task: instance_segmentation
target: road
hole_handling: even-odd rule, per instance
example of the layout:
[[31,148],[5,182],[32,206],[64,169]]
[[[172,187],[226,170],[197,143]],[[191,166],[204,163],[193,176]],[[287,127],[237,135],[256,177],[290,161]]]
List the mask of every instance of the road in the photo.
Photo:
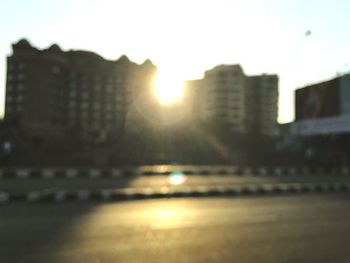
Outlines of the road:
[[20,204],[13,204],[0,207],[0,261],[4,263],[31,262],[88,262],[177,262],[308,262],[350,262],[349,246],[350,242],[350,209],[350,194],[314,194],[308,195],[232,198],[207,198],[197,199],[189,198],[133,201],[112,203],[104,203]]

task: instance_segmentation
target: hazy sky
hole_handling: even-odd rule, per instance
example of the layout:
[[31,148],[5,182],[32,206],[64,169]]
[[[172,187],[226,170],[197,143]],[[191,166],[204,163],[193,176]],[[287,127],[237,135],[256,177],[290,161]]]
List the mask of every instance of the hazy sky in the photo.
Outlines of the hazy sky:
[[[92,50],[108,59],[117,59],[124,53],[133,61],[140,63],[149,58],[162,69],[168,72],[169,80],[200,78],[205,70],[219,64],[241,64],[246,74],[277,73],[280,79],[279,122],[291,121],[294,117],[294,101],[293,92],[295,87],[334,77],[338,72],[350,72],[350,36],[349,32],[350,16],[350,1],[332,0],[313,1],[299,0],[244,0],[240,1],[228,0],[178,0],[174,1],[160,0],[130,0],[124,1],[106,0],[3,0],[0,3],[0,86],[0,115],[3,115],[6,60],[6,56],[11,54],[11,44],[25,37],[37,48],[46,48],[53,43],[58,43],[63,50],[76,49]],[[313,31],[309,37],[304,34],[307,30]]]

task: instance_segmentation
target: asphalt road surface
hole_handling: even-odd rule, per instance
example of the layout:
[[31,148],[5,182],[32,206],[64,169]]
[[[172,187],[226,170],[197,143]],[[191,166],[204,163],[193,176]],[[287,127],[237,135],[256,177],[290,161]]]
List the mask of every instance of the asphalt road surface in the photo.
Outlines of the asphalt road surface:
[[349,246],[350,242],[350,194],[313,194],[311,195],[275,196],[268,197],[180,199],[147,200],[100,204],[78,203],[48,204],[11,204],[0,207],[0,262],[4,263],[29,262],[83,262],[87,263],[118,262],[267,262],[350,262]]

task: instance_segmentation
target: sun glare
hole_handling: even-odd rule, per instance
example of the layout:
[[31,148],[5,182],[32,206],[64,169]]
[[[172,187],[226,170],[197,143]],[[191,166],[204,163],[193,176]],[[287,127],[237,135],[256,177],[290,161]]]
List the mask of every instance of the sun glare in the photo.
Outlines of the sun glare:
[[158,100],[161,105],[168,105],[176,103],[181,101],[183,94],[183,82],[172,75],[164,72],[158,72],[158,73],[155,80],[154,87],[154,94]]

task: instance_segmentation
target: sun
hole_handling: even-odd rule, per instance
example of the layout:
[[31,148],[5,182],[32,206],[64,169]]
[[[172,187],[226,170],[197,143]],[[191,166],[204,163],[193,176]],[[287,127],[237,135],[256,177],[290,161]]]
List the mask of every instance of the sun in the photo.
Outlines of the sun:
[[162,71],[158,71],[158,72],[155,79],[153,90],[154,94],[158,100],[160,104],[165,106],[181,102],[183,95],[183,81],[177,78],[171,73],[166,72]]

